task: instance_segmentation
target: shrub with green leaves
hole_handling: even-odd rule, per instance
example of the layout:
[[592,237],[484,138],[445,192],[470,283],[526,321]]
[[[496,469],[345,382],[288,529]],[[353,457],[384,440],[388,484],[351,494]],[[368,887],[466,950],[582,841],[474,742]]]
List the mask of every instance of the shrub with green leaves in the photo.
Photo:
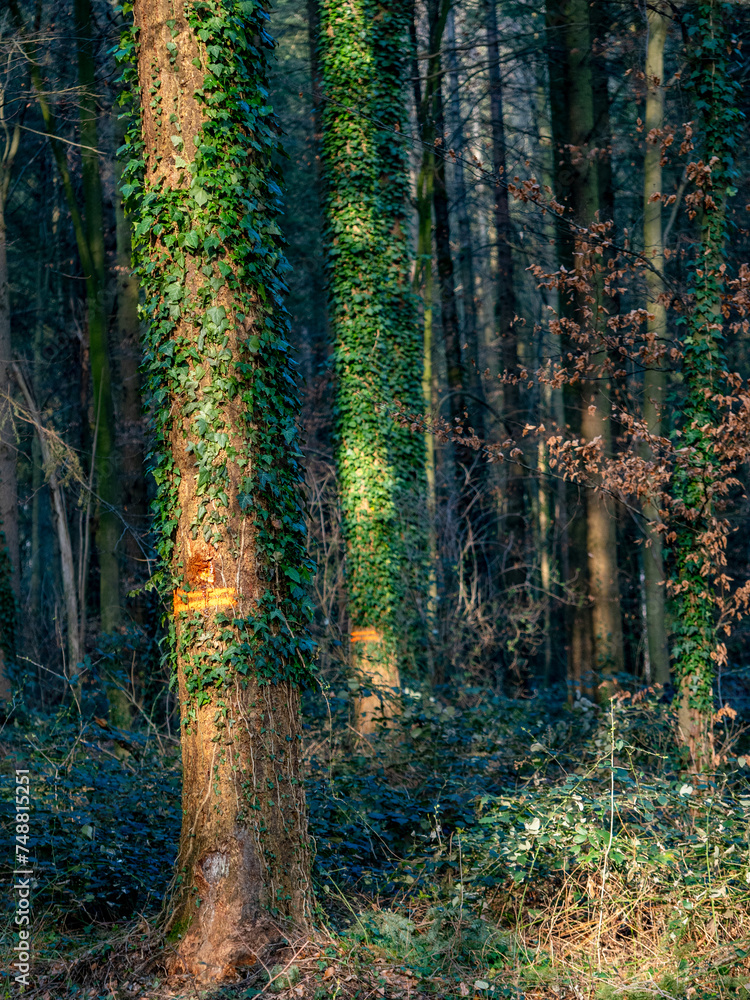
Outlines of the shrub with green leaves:
[[[27,768],[30,773],[30,847],[34,877],[33,913],[54,912],[56,925],[74,926],[96,919],[128,918],[159,905],[169,879],[180,831],[180,771],[177,746],[132,732],[125,734],[129,751],[123,759],[117,759],[112,734],[93,722],[80,725],[79,721],[35,714],[28,732],[10,725],[1,733],[4,749],[2,792],[4,814],[9,815],[14,792],[13,767]],[[14,854],[12,826],[2,824],[0,842],[3,875],[9,878]],[[6,896],[6,908],[12,905],[11,895]]]

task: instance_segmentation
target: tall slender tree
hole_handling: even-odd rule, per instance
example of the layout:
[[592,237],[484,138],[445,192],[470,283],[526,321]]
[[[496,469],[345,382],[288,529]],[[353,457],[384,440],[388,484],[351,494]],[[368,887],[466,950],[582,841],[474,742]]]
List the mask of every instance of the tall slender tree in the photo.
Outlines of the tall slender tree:
[[[486,486],[487,461],[475,444],[485,439],[484,402],[479,370],[474,298],[467,307],[474,320],[470,329],[460,327],[452,244],[449,189],[446,160],[456,154],[447,149],[443,80],[442,50],[444,34],[452,14],[448,0],[427,0],[428,53],[425,63],[424,88],[420,87],[418,65],[415,59],[415,90],[417,94],[417,115],[423,149],[418,185],[419,251],[432,246],[431,208],[434,215],[434,240],[447,389],[446,409],[452,425],[457,431],[452,446],[459,528],[460,548],[467,555],[458,569],[459,579],[470,579],[467,592],[475,592],[477,583],[482,591],[486,591],[490,576],[490,556],[493,520],[490,514]],[[413,45],[416,50],[416,24],[413,20]],[[468,216],[463,208],[464,223],[468,226]],[[432,313],[430,308],[429,320],[432,331]],[[424,200],[428,192],[432,202]]]
[[467,345],[467,361],[470,368],[472,393],[477,395],[478,414],[483,416],[484,398],[482,382],[478,376],[480,363],[478,339],[478,324],[471,224],[469,209],[469,201],[464,166],[467,149],[461,100],[461,88],[455,26],[455,8],[451,6],[447,16],[445,30],[445,55],[448,72],[449,96],[448,105],[450,112],[447,134],[448,155],[453,164],[454,203],[458,227],[459,250],[458,255],[458,269],[461,286],[461,299],[463,315],[462,341]]
[[[123,530],[119,515],[121,499],[116,440],[107,308],[107,269],[104,239],[104,217],[101,173],[99,164],[95,40],[92,18],[91,0],[74,0],[74,15],[78,68],[82,182],[85,236],[89,260],[81,265],[91,270],[87,277],[88,330],[93,401],[96,484],[98,499],[96,543],[99,566],[100,625],[104,633],[115,633],[122,621],[118,543]],[[124,726],[129,723],[130,709],[128,697],[116,681],[110,680],[107,687],[111,719],[115,725]]]
[[0,201],[0,574],[0,699],[5,700],[11,695],[7,667],[15,652],[16,614],[19,590],[18,500],[16,446],[12,414],[11,396],[13,385],[11,366],[12,356],[10,290],[7,251],[6,210],[13,165],[19,149],[21,131],[19,119],[8,121],[6,99],[7,81],[0,80]]
[[[492,160],[494,179],[494,213],[497,266],[495,276],[495,323],[500,342],[500,359],[506,378],[503,388],[503,417],[507,434],[518,438],[523,422],[518,380],[518,354],[515,287],[514,283],[510,209],[507,179],[506,146],[503,86],[497,23],[496,0],[484,0],[484,9],[488,62],[492,149]],[[517,561],[522,563],[525,530],[524,507],[524,479],[522,467],[514,462],[506,476],[506,533],[515,547]],[[522,574],[517,571],[509,578],[513,583],[522,579]]]
[[[432,421],[438,411],[437,381],[433,367],[434,339],[433,227],[432,218],[434,179],[434,137],[431,133],[428,112],[431,102],[429,95],[437,82],[428,72],[423,93],[418,54],[417,6],[413,3],[409,25],[412,61],[411,67],[414,104],[422,147],[420,167],[417,177],[416,192],[417,236],[414,275],[414,290],[422,299],[423,350],[422,392],[424,409],[429,421],[425,434],[425,463],[427,511],[428,515],[429,591],[428,627],[432,628],[439,598],[438,590],[437,499],[437,450]],[[442,663],[434,658],[428,644],[432,679],[437,686],[444,682]]]
[[285,262],[278,229],[280,132],[268,99],[267,65],[272,46],[265,7],[236,0],[135,0],[135,33],[124,38],[121,59],[136,61],[125,82],[140,103],[139,119],[129,134],[130,155],[123,188],[131,211],[138,212],[133,236],[139,274],[145,294],[146,364],[154,417],[157,527],[180,700],[183,772],[183,820],[169,930],[176,947],[175,965],[205,980],[222,978],[255,960],[267,945],[306,927],[310,908],[310,857],[300,765],[299,682],[307,676],[309,609],[304,585],[310,569],[305,547],[296,425],[298,402],[283,299]]
[[470,341],[460,329],[451,233],[450,202],[446,164],[446,130],[443,88],[442,43],[450,11],[448,0],[428,0],[429,38],[430,57],[427,66],[428,79],[426,91],[432,98],[424,110],[429,138],[435,146],[433,192],[435,250],[439,289],[449,413],[454,427],[461,429],[453,445],[458,501],[457,506],[461,528],[461,548],[468,554],[462,571],[468,571],[471,579],[485,584],[489,576],[489,562],[484,551],[487,540],[485,483],[487,464],[482,451],[465,442],[471,431],[484,444],[484,415],[477,366],[476,338]]
[[[650,357],[644,375],[643,398],[643,416],[649,433],[657,437],[662,434],[662,419],[666,390],[666,373],[661,352],[667,332],[667,316],[664,301],[664,250],[662,232],[662,176],[660,135],[664,122],[664,51],[670,17],[667,4],[658,2],[649,5],[646,12],[648,33],[645,65],[646,99],[645,115],[646,147],[644,161],[643,222],[643,249],[649,266],[646,272],[647,339]],[[647,635],[646,639],[651,679],[663,685],[669,682],[670,672],[666,620],[666,596],[662,534],[659,529],[659,506],[650,498],[644,505],[646,544],[643,553],[644,581]],[[650,458],[650,448],[643,447],[644,457]]]
[[[590,608],[588,601],[588,573],[585,520],[581,515],[581,490],[571,485],[566,492],[565,501],[569,522],[561,540],[561,567],[568,594],[566,613],[567,680],[570,698],[578,695],[595,696]],[[567,208],[575,203],[572,188],[574,170],[571,158],[570,126],[567,97],[570,71],[566,34],[567,12],[564,0],[546,0],[546,30],[550,115],[554,188],[556,199]],[[556,249],[558,266],[572,272],[574,265],[574,233],[563,214],[556,216]],[[580,433],[580,398],[576,388],[566,384],[564,392],[564,423],[575,434]],[[570,297],[565,294],[558,297],[557,305],[561,315],[569,314],[571,309]],[[561,361],[569,360],[571,345],[568,337],[561,337]]]
[[[592,47],[588,0],[547,0],[547,22],[551,37],[550,60],[550,83],[559,200],[567,203],[576,226],[586,228],[596,222],[602,209],[595,149],[595,107],[592,68]],[[594,670],[601,681],[604,695],[611,687],[610,677],[623,671],[624,653],[619,591],[615,517],[601,492],[595,488],[584,496],[585,519],[578,519],[579,531],[573,526],[570,538],[571,584],[588,597],[588,608],[581,602],[573,608],[569,631],[569,655],[573,685],[592,690],[594,683],[585,676]],[[594,301],[590,304],[595,344],[589,361],[593,377],[578,391],[569,391],[567,402],[569,424],[588,441],[601,440],[605,456],[611,452],[611,410],[610,387],[606,377],[606,351],[602,345],[606,315],[603,282],[595,277]],[[576,240],[561,219],[559,244],[561,264],[569,270],[581,265],[582,257],[576,253]],[[574,304],[579,320],[585,314],[587,305],[580,301]]]
[[688,748],[693,766],[697,769],[712,765],[713,684],[717,652],[716,615],[711,575],[705,568],[711,561],[709,534],[719,471],[712,432],[719,418],[714,396],[721,386],[724,365],[722,296],[724,282],[728,200],[734,192],[735,158],[743,115],[738,106],[738,83],[729,71],[737,48],[731,33],[733,6],[720,0],[705,0],[685,6],[683,14],[689,64],[689,79],[699,131],[700,158],[693,171],[700,200],[700,234],[691,275],[693,304],[684,333],[682,373],[685,389],[680,445],[681,459],[674,481],[675,510],[681,522],[673,545],[674,623],[673,662],[680,695],[679,722],[681,738]]
[[372,693],[360,700],[356,711],[358,728],[369,729],[381,702],[376,688],[398,688],[399,658],[405,651],[403,638],[414,633],[414,622],[409,620],[409,588],[421,594],[424,578],[425,535],[420,510],[425,494],[424,439],[397,417],[397,403],[408,413],[422,412],[422,341],[416,318],[416,301],[411,290],[407,210],[408,180],[404,140],[404,92],[410,6],[393,0],[355,0],[347,4],[320,0],[320,65],[324,92],[323,157],[326,186],[326,241],[331,329],[337,387],[335,443],[345,535],[352,666]]
[[[111,354],[116,386],[113,401],[116,417],[116,447],[119,454],[120,496],[126,529],[118,532],[125,535],[122,545],[127,590],[134,590],[142,582],[146,565],[144,554],[148,551],[144,542],[150,523],[148,507],[148,481],[144,473],[145,466],[144,425],[140,370],[141,353],[140,349],[139,286],[131,265],[132,253],[131,220],[125,213],[120,191],[123,162],[115,151],[114,160],[117,191],[115,197],[116,286],[113,348]],[[131,612],[142,625],[146,608],[140,594],[131,604]],[[119,118],[115,134],[117,149],[124,144],[124,122]]]

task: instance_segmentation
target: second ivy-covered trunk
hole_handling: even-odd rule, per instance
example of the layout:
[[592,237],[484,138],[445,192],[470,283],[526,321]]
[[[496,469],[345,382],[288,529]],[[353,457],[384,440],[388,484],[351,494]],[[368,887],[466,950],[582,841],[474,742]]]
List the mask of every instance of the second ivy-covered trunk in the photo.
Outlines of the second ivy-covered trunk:
[[123,45],[122,59],[136,58],[137,74],[128,84],[140,97],[140,123],[132,130],[124,190],[129,210],[137,212],[134,240],[138,272],[145,295],[146,364],[156,440],[152,465],[157,485],[157,529],[180,700],[183,771],[183,821],[169,931],[176,948],[175,966],[206,980],[222,979],[257,961],[268,945],[305,929],[311,907],[310,859],[300,767],[301,737],[298,684],[307,674],[309,608],[304,585],[308,574],[296,439],[297,393],[283,302],[285,262],[278,229],[278,127],[267,101],[267,59],[272,47],[265,9],[236,0],[137,0],[134,7],[136,37]]
[[[415,653],[413,638],[419,626],[411,609],[426,608],[425,454],[423,434],[409,426],[409,418],[422,412],[422,343],[410,277],[407,204],[408,192],[403,97],[410,5],[393,0],[353,0],[349,4],[321,0],[319,52],[324,97],[322,147],[326,189],[326,239],[330,316],[337,393],[335,444],[345,535],[352,668],[365,687],[356,711],[356,727],[367,731],[399,685],[399,659]],[[399,419],[400,406],[407,420]]]
[[680,700],[679,715],[680,737],[696,770],[712,766],[713,682],[718,651],[715,601],[712,580],[716,554],[711,534],[717,489],[721,477],[713,433],[721,416],[715,399],[723,382],[723,302],[728,199],[734,192],[734,159],[742,121],[737,84],[728,70],[736,48],[728,27],[733,23],[733,5],[709,0],[687,6],[685,15],[690,73],[688,82],[693,93],[700,139],[700,159],[691,170],[700,198],[701,219],[700,234],[691,276],[694,300],[683,339],[682,376],[686,391],[674,489],[675,510],[679,521],[673,546],[674,639],[673,659]]

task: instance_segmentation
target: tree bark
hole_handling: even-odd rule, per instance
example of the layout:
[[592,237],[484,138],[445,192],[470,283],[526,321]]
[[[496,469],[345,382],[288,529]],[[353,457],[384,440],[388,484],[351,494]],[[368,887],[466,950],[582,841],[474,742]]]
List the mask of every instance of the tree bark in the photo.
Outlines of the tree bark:
[[18,124],[11,130],[6,123],[5,110],[5,89],[0,83],[0,123],[6,135],[0,162],[0,548],[4,547],[7,553],[7,579],[0,580],[0,700],[7,700],[10,695],[10,686],[7,674],[7,662],[15,656],[15,641],[20,569],[19,560],[17,462],[17,451],[11,401],[13,382],[11,370],[12,356],[10,290],[7,254],[6,207],[13,164],[20,144],[20,128]]
[[467,346],[466,364],[469,368],[471,391],[476,398],[477,421],[482,420],[476,428],[479,437],[484,438],[484,393],[480,373],[480,362],[478,340],[478,326],[471,226],[464,168],[464,159],[466,147],[461,108],[459,70],[456,48],[455,23],[455,12],[452,6],[446,19],[446,59],[450,89],[449,106],[450,110],[449,147],[448,153],[453,163],[454,201],[458,227],[459,246],[458,267],[461,283],[461,298],[463,310],[463,341]]
[[19,567],[18,504],[16,463],[17,447],[10,401],[13,383],[10,371],[12,356],[10,303],[5,214],[7,187],[4,176],[0,172],[0,183],[4,189],[0,191],[0,525],[5,537],[5,543],[10,561],[11,573],[10,583],[15,597],[19,598]]
[[[141,356],[139,306],[139,284],[132,271],[131,219],[125,213],[120,192],[123,165],[121,159],[115,155],[116,303],[112,359],[117,388],[114,400],[116,416],[116,449],[119,455],[120,483],[120,501],[127,530],[122,525],[124,565],[126,576],[123,589],[126,593],[134,590],[144,582],[146,570],[145,553],[149,550],[146,540],[150,524],[148,504],[145,447],[145,421],[141,388],[142,378],[140,370]],[[130,603],[129,612],[139,624],[145,624],[145,605],[140,594]],[[125,138],[123,124],[119,122],[116,131],[116,148],[122,147]]]
[[[553,126],[558,164],[559,200],[568,202],[574,222],[585,229],[601,214],[598,164],[590,155],[595,137],[595,112],[588,0],[560,0],[548,3],[548,29],[551,33],[550,79]],[[573,588],[585,585],[590,609],[592,663],[576,662],[576,657],[590,647],[587,638],[573,634],[588,626],[583,610],[583,593],[569,625],[573,684],[595,672],[600,676],[600,695],[605,698],[612,688],[613,677],[624,669],[624,653],[619,591],[615,517],[600,489],[590,489],[585,500],[585,536],[579,534],[574,523],[570,538],[570,557]],[[603,338],[606,313],[601,276],[594,275],[592,344],[589,361],[592,378],[581,390],[568,392],[569,418],[575,432],[579,419],[581,436],[586,440],[601,439],[604,458],[611,453],[611,404],[609,383],[605,381],[607,361]],[[561,262],[569,269],[585,266],[580,254],[574,256],[575,242],[568,233],[560,233]],[[581,319],[585,303],[577,302],[574,310]],[[560,102],[560,86],[565,97],[564,107]],[[569,357],[571,345],[565,345]]]
[[[644,253],[650,266],[646,271],[646,308],[649,315],[646,332],[651,360],[647,359],[644,378],[643,417],[650,434],[659,437],[662,433],[662,415],[666,398],[666,373],[663,360],[658,356],[658,348],[664,347],[667,330],[666,306],[660,298],[664,293],[664,253],[661,210],[662,178],[660,141],[657,137],[652,143],[647,138],[644,161],[643,224]],[[657,503],[647,499],[643,507],[646,524],[646,541],[643,557],[648,656],[652,681],[665,686],[670,680],[670,669],[666,617],[666,596],[662,533],[658,529],[660,518]],[[664,51],[669,23],[669,12],[666,4],[651,4],[646,11],[648,36],[645,68],[646,86],[645,133],[662,129],[664,121]],[[641,451],[645,458],[652,458],[647,444]]]
[[486,594],[490,578],[493,518],[486,497],[487,462],[483,450],[485,434],[483,401],[478,376],[476,336],[469,342],[460,329],[451,238],[449,199],[446,170],[445,116],[442,87],[443,79],[441,50],[444,32],[450,12],[448,4],[439,0],[430,0],[428,6],[430,55],[427,65],[427,77],[421,113],[423,143],[436,149],[429,161],[433,167],[432,193],[435,222],[435,247],[448,394],[448,411],[457,439],[453,443],[461,549],[467,554],[459,573],[469,578],[480,594]]
[[[568,540],[566,483],[560,475],[551,476],[548,447],[544,439],[540,437],[537,460],[540,475],[539,496],[540,576],[544,598],[544,659],[545,677],[549,683],[553,678],[554,633],[559,610],[553,597],[561,581],[567,577],[562,569],[568,565]],[[548,67],[541,64],[537,69],[537,84],[535,92],[535,115],[542,158],[542,181],[545,191],[555,191],[555,156],[549,107]],[[564,399],[562,389],[544,381],[540,391],[540,421],[562,433],[565,427]],[[560,334],[541,323],[537,338],[539,366],[547,366],[560,361],[562,352]],[[559,317],[561,300],[558,288],[551,287],[545,291],[545,304],[550,318]],[[551,212],[545,216],[545,241],[551,249],[556,247],[556,220]]]
[[[427,612],[429,667],[433,686],[441,686],[445,680],[442,660],[435,660],[431,644],[438,605],[438,550],[436,525],[437,505],[436,472],[436,436],[432,424],[438,414],[439,406],[433,367],[434,341],[434,300],[432,218],[434,178],[434,155],[433,142],[426,139],[426,104],[423,99],[417,51],[418,47],[416,7],[412,5],[409,27],[412,56],[412,82],[416,117],[422,144],[422,156],[416,186],[417,236],[414,276],[414,290],[422,299],[423,351],[422,395],[427,424],[425,435],[425,466],[428,524],[429,574],[429,602]],[[434,83],[428,80],[427,87],[433,87]]]
[[[96,442],[95,464],[98,507],[96,542],[100,574],[100,621],[102,633],[117,633],[122,621],[118,545],[122,529],[119,513],[121,499],[116,442],[115,419],[111,382],[111,364],[106,303],[107,274],[104,241],[104,216],[98,145],[95,48],[90,0],[75,0],[74,12],[77,46],[82,174],[85,232],[91,274],[87,275],[88,334],[93,395],[94,435]],[[115,679],[108,679],[107,688],[111,720],[115,726],[126,727],[130,721],[130,700]]]
[[[305,549],[296,425],[299,410],[283,304],[283,258],[278,226],[278,125],[266,103],[268,58],[271,50],[264,10],[227,0],[197,4],[167,0],[136,0],[133,13],[138,36],[137,75],[127,89],[140,92],[140,128],[128,138],[136,173],[126,170],[126,196],[139,207],[133,242],[148,315],[146,361],[155,413],[158,547],[173,603],[172,654],[176,663],[182,720],[183,822],[168,932],[177,949],[172,966],[205,981],[231,978],[263,956],[268,946],[307,931],[311,904],[310,857],[300,759],[299,678],[308,676],[307,599],[310,566]],[[137,160],[145,159],[144,178],[138,179]]]
[[[508,198],[503,84],[500,63],[496,8],[496,0],[484,0],[485,23],[489,69],[489,88],[494,184],[494,212],[497,258],[495,312],[495,322],[500,341],[501,366],[506,377],[503,385],[504,419],[506,433],[520,444],[521,431],[525,423],[521,404],[518,380],[518,335],[515,322],[516,306],[514,284],[510,210]],[[524,562],[526,529],[524,505],[524,475],[522,467],[515,461],[508,465],[506,481],[505,528],[519,565]],[[523,571],[515,571],[509,578],[509,582],[517,585],[524,577]]]

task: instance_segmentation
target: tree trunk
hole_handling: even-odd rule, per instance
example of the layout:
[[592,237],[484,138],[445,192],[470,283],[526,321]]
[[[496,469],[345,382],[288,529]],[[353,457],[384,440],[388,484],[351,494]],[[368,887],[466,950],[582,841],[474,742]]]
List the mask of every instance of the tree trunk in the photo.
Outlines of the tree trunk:
[[19,595],[19,566],[18,507],[16,461],[17,447],[10,400],[13,384],[10,369],[12,353],[9,282],[5,214],[5,199],[7,191],[0,191],[0,526],[3,532],[11,568],[10,586],[17,600]]
[[[119,157],[115,156],[116,292],[116,309],[112,358],[117,388],[114,400],[116,415],[116,446],[119,456],[120,478],[120,499],[127,530],[122,525],[124,565],[126,576],[122,590],[127,593],[142,585],[146,575],[145,555],[148,551],[147,536],[150,524],[148,504],[145,450],[145,432],[140,368],[141,356],[138,282],[132,272],[131,221],[124,211],[120,190],[123,165]],[[130,604],[130,614],[141,625],[145,624],[146,612],[143,596],[139,593]],[[120,122],[116,130],[116,147],[120,149],[125,139],[123,126]]]
[[[426,539],[423,511],[425,492],[424,439],[396,417],[397,402],[407,414],[422,413],[423,343],[411,287],[408,236],[406,147],[396,136],[404,131],[403,84],[406,64],[409,5],[394,1],[355,0],[347,5],[321,0],[320,61],[326,99],[323,116],[323,155],[326,184],[326,243],[331,327],[337,388],[335,443],[345,536],[352,670],[361,677],[364,696],[355,707],[355,724],[361,732],[370,730],[381,707],[385,715],[400,684],[399,658],[415,658],[415,639],[422,627],[414,608],[424,608]],[[358,115],[349,110],[353,94],[357,94]]]
[[[489,67],[489,85],[494,186],[494,209],[497,255],[495,320],[500,342],[501,366],[507,378],[503,385],[504,419],[506,433],[520,444],[522,429],[526,421],[522,412],[518,380],[518,348],[515,318],[516,313],[511,236],[511,223],[507,181],[503,86],[500,63],[496,10],[496,0],[484,0],[485,21]],[[507,468],[505,518],[506,535],[515,551],[518,564],[523,564],[525,555],[524,476],[522,467],[516,462],[511,462]],[[517,570],[510,575],[508,582],[518,585],[524,577],[523,570]]]
[[[646,271],[647,338],[652,357],[647,363],[644,378],[643,417],[650,434],[659,437],[662,433],[662,416],[666,393],[666,373],[663,361],[656,352],[665,346],[667,331],[666,307],[660,297],[664,292],[664,256],[661,202],[662,176],[660,142],[658,138],[651,142],[647,140],[644,160],[643,229],[644,254],[650,266]],[[658,528],[660,518],[657,504],[647,499],[643,507],[646,524],[646,544],[643,554],[644,582],[648,657],[652,681],[662,685],[669,683],[670,670],[666,620],[666,598],[662,535]],[[647,7],[648,37],[645,68],[646,86],[645,133],[662,129],[664,118],[664,50],[670,16],[666,3]],[[647,444],[641,451],[645,458],[652,457]]]
[[[99,165],[94,41],[90,0],[74,0],[74,17],[77,44],[82,175],[82,185],[84,204],[85,234],[92,271],[87,281],[89,347],[93,395],[96,489],[99,500],[96,539],[100,573],[100,621],[102,633],[116,633],[122,621],[119,574],[118,543],[123,528],[119,513],[121,499],[119,483],[114,410],[111,385],[111,370],[106,303],[106,270],[102,189]],[[128,697],[115,680],[109,679],[107,686],[111,722],[116,726],[125,727],[130,723],[130,706]]]
[[[428,642],[430,675],[434,686],[440,686],[445,680],[442,662],[434,658],[432,645],[438,602],[438,551],[436,526],[437,504],[436,475],[436,435],[431,424],[438,414],[438,397],[434,390],[435,374],[433,370],[434,330],[434,303],[432,217],[434,177],[434,148],[424,138],[426,126],[425,116],[426,110],[422,95],[417,48],[416,8],[412,6],[409,26],[412,55],[412,80],[415,112],[422,141],[422,158],[416,184],[417,240],[414,279],[414,291],[422,297],[423,361],[422,392],[424,411],[428,418],[428,424],[425,434],[425,461],[429,564],[429,602],[426,615],[429,634]],[[428,87],[435,86],[428,80]]]
[[[553,680],[553,654],[556,650],[555,635],[559,609],[553,600],[553,586],[557,588],[561,580],[561,572],[568,562],[568,540],[566,484],[561,475],[551,476],[548,447],[544,439],[540,437],[537,460],[540,477],[539,494],[540,577],[544,594],[544,661],[545,677],[549,683]],[[542,64],[537,67],[537,85],[535,91],[535,115],[542,158],[542,181],[544,189],[551,191],[555,188],[555,157],[549,107],[547,78],[548,68]],[[565,425],[564,399],[562,389],[543,381],[540,393],[540,417],[545,426],[557,428],[557,433],[563,433]],[[542,323],[537,336],[539,366],[550,365],[562,357],[560,333]],[[560,291],[555,287],[545,290],[545,304],[549,317],[558,317],[560,313]],[[546,242],[550,248],[556,246],[556,221],[553,214],[547,213],[544,226]]]
[[[561,548],[561,570],[566,589],[566,661],[568,692],[571,700],[584,695],[591,697],[593,693],[590,623],[588,600],[588,561],[580,490],[571,484],[566,488],[563,483],[560,513],[564,509],[567,514]],[[570,71],[566,43],[566,0],[546,0],[546,35],[554,188],[556,200],[569,209],[573,201],[571,189],[573,174],[570,151],[571,143],[567,96]],[[574,263],[574,241],[572,228],[564,214],[555,217],[557,267],[572,271]],[[581,407],[579,386],[566,385],[564,389],[563,426],[574,435],[580,434]],[[564,294],[558,299],[558,314],[569,317],[573,312],[570,295]],[[566,364],[572,356],[570,338],[564,336],[561,343],[561,361]]]
[[[50,443],[50,433],[44,424],[32,392],[19,366],[14,363],[12,367],[13,376],[20,389],[25,401],[28,418],[34,428],[39,445],[44,471],[49,485],[53,520],[59,544],[63,593],[66,612],[67,645],[68,661],[66,665],[66,675],[69,679],[76,675],[78,665],[82,659],[80,611],[74,559],[63,488],[59,475],[59,462]],[[80,691],[80,683],[76,683],[73,690]]]
[[595,160],[597,167],[597,177],[599,192],[600,215],[603,220],[611,222],[614,218],[615,196],[612,163],[612,131],[610,117],[609,77],[606,58],[606,38],[608,25],[612,19],[609,0],[598,0],[589,7],[591,41],[591,65],[593,92],[594,128],[591,146],[596,150]]
[[11,402],[13,383],[11,371],[12,354],[10,292],[7,253],[6,208],[12,168],[20,142],[20,128],[17,124],[11,131],[6,123],[5,104],[5,90],[0,82],[0,125],[4,126],[5,141],[0,160],[0,552],[3,548],[6,554],[0,581],[0,700],[7,700],[10,695],[10,686],[7,674],[7,663],[15,657],[15,646],[20,567],[19,562],[17,467],[17,449]]
[[[598,165],[590,154],[595,136],[595,118],[588,0],[564,0],[548,3],[548,30],[556,34],[551,37],[550,80],[556,159],[564,159],[558,167],[559,200],[567,200],[576,223],[583,228],[593,224],[601,210]],[[592,663],[573,663],[572,677],[585,677],[594,670],[599,674],[602,698],[612,690],[612,678],[624,669],[624,653],[619,591],[615,517],[600,489],[591,489],[585,499],[585,536],[577,537],[576,524],[572,525],[570,558],[574,587],[586,582],[590,608]],[[580,433],[587,441],[601,438],[604,458],[611,453],[611,387],[605,380],[606,349],[598,345],[604,334],[605,307],[602,278],[595,278],[593,313],[593,345],[589,359],[593,379],[578,392],[569,391],[568,400],[573,428],[580,419]],[[561,263],[570,268],[586,266],[580,255],[574,256],[574,241],[564,232],[561,236]],[[570,628],[571,634],[586,627],[586,615],[574,610]],[[569,641],[573,658],[590,645],[578,635]],[[580,321],[584,303],[578,302],[576,310]],[[560,86],[566,99],[564,107],[560,105]]]
[[689,86],[693,92],[701,146],[701,160],[712,168],[696,179],[697,191],[703,198],[700,238],[691,277],[694,300],[684,341],[682,371],[685,394],[678,466],[674,479],[674,500],[678,521],[674,546],[674,662],[679,691],[679,734],[690,755],[692,767],[697,771],[713,765],[713,704],[714,658],[719,656],[712,573],[704,573],[704,563],[712,563],[711,541],[704,539],[714,515],[714,494],[720,471],[710,431],[721,418],[712,396],[720,389],[720,374],[726,366],[722,355],[724,270],[728,199],[736,190],[734,161],[742,118],[738,105],[739,86],[729,69],[735,54],[729,29],[734,12],[731,4],[708,0],[685,7],[683,15],[688,42]]
[[484,409],[478,375],[476,335],[469,343],[460,329],[451,243],[449,200],[446,171],[445,120],[442,87],[443,78],[441,52],[442,40],[450,9],[443,0],[431,0],[428,4],[430,57],[428,61],[425,94],[420,116],[423,142],[436,150],[429,160],[433,166],[433,203],[435,219],[435,244],[448,395],[448,408],[452,426],[460,432],[453,444],[461,548],[467,555],[461,570],[472,582],[472,589],[486,595],[490,578],[490,554],[492,538],[492,517],[488,509],[486,493],[487,464],[483,449],[485,441]]
[[459,70],[456,49],[455,24],[455,10],[451,7],[446,20],[446,58],[450,91],[449,105],[450,111],[449,146],[453,151],[454,199],[458,228],[459,243],[458,266],[461,284],[461,298],[463,310],[463,342],[467,345],[466,364],[469,369],[471,391],[476,397],[477,420],[482,419],[481,427],[476,427],[479,437],[484,438],[484,395],[480,372],[480,364],[478,340],[478,324],[471,230],[464,166],[466,144],[461,113]]
[[[441,318],[446,366],[446,377],[449,396],[449,410],[453,426],[463,428],[463,436],[468,436],[470,425],[476,430],[474,416],[468,418],[468,396],[471,373],[467,371],[462,347],[455,288],[454,270],[452,254],[448,196],[445,163],[445,134],[439,50],[441,39],[436,37],[436,32],[431,32],[430,48],[439,54],[430,63],[430,70],[437,75],[437,83],[432,96],[432,103],[433,135],[437,153],[434,159],[433,203],[435,216],[435,244]],[[457,483],[460,495],[459,504],[461,508],[476,507],[473,494],[474,470],[483,460],[481,453],[460,442],[454,442]]]
[[[300,763],[299,679],[307,677],[309,561],[306,557],[296,434],[298,404],[283,304],[285,266],[278,229],[279,126],[266,102],[269,40],[264,10],[228,0],[210,4],[139,0],[133,6],[138,48],[130,35],[126,51],[137,52],[137,77],[130,73],[126,89],[141,95],[140,126],[129,134],[131,161],[125,175],[126,206],[139,212],[133,240],[147,313],[146,362],[155,415],[158,549],[167,580],[173,584],[172,654],[177,668],[182,725],[183,820],[169,933],[177,948],[173,966],[206,981],[231,977],[263,955],[268,945],[306,930],[310,911],[310,857]],[[139,158],[146,160],[142,178],[137,174]]]

